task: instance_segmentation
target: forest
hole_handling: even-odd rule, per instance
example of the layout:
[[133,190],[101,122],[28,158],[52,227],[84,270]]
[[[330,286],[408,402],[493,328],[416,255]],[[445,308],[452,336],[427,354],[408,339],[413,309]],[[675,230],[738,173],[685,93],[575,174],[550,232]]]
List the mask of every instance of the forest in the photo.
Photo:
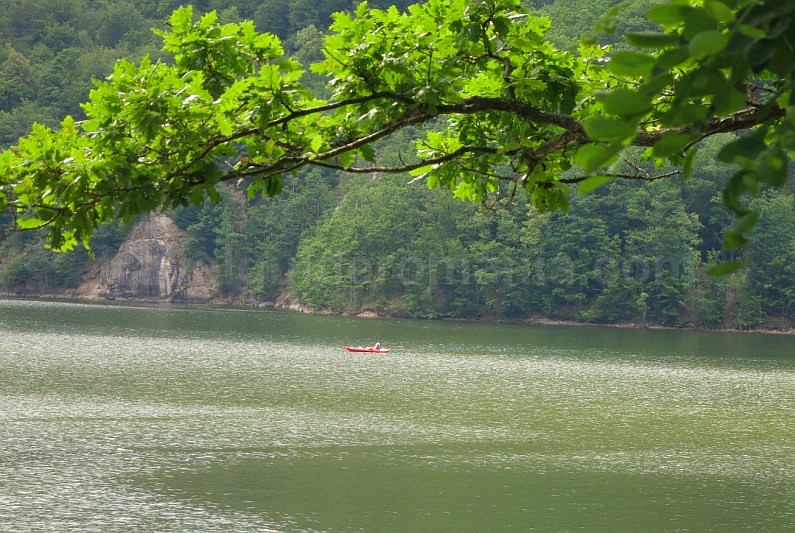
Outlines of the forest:
[[[733,329],[790,328],[795,310],[795,195],[790,178],[783,187],[764,189],[751,202],[759,217],[745,246],[727,250],[723,236],[736,221],[721,193],[735,169],[717,156],[737,135],[730,133],[707,138],[698,145],[699,157],[688,176],[653,181],[613,180],[604,184],[572,183],[567,211],[541,211],[521,200],[497,206],[462,201],[444,189],[431,189],[408,174],[367,173],[351,174],[330,168],[305,168],[284,177],[281,195],[245,194],[246,182],[221,185],[220,195],[199,205],[173,209],[170,216],[190,235],[184,251],[186,259],[214,265],[225,297],[272,302],[286,291],[310,309],[356,313],[365,310],[391,316],[501,320],[548,319],[588,322]],[[154,28],[162,29],[180,2],[147,0],[135,3],[107,0],[1,0],[0,9],[0,148],[12,146],[38,122],[56,128],[65,116],[84,117],[83,107],[95,79],[106,77],[118,59],[137,60],[146,55],[169,62]],[[191,3],[198,14],[216,10],[221,21],[253,20],[258,31],[279,35],[288,54],[306,63],[321,57],[322,41],[333,13],[355,7],[335,0],[211,0]],[[0,242],[0,290],[9,293],[50,293],[76,286],[94,258],[83,248],[56,254],[45,249],[43,232],[7,232]],[[601,17],[618,2],[595,0],[584,10],[579,0],[536,0],[525,7],[552,20],[546,37],[561,47],[573,47],[581,37],[608,23]],[[374,166],[395,166],[411,159],[411,144],[424,132],[410,128],[373,146]],[[660,2],[639,0],[609,19],[612,33],[596,37],[620,48],[623,31],[647,29],[646,11]],[[96,260],[112,256],[124,240],[130,226],[117,221],[97,229],[91,243]],[[706,275],[709,268],[725,260],[739,261],[743,268],[718,276]],[[304,83],[323,91],[323,79],[309,71]],[[623,164],[638,168],[648,164],[630,158]],[[0,216],[4,228],[13,223],[8,213]],[[393,4],[386,1],[369,3],[376,8]]]

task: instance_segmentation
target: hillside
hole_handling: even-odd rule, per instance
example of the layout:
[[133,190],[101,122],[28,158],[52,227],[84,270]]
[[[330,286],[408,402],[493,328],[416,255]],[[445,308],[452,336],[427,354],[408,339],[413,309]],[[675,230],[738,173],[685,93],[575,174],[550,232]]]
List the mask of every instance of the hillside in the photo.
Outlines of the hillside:
[[[795,201],[792,190],[763,193],[755,202],[762,215],[750,245],[730,256],[722,251],[722,235],[733,219],[721,202],[720,191],[732,170],[712,157],[731,136],[703,142],[700,162],[689,180],[674,179],[651,183],[612,182],[584,195],[573,194],[568,213],[540,213],[522,201],[494,210],[456,200],[446,191],[430,190],[406,176],[352,175],[316,170],[288,177],[282,194],[274,198],[244,196],[245,183],[223,188],[219,200],[138,221],[132,229],[117,223],[104,228],[93,239],[94,260],[83,250],[58,255],[44,251],[37,233],[14,233],[0,241],[0,291],[19,294],[251,303],[297,302],[302,308],[349,313],[369,312],[408,317],[524,320],[528,318],[715,328],[788,328],[795,312]],[[123,3],[74,1],[45,4],[0,2],[9,17],[1,28],[3,44],[0,60],[0,141],[9,146],[36,121],[55,125],[66,113],[79,116],[93,76],[104,76],[117,58],[159,57],[158,40],[147,28],[161,26],[172,6],[166,2]],[[343,6],[335,2],[317,3],[310,9],[296,0],[280,2],[213,2],[223,19],[252,18],[259,29],[280,34],[289,52],[305,61],[317,57],[329,14]],[[549,37],[564,46],[592,27],[613,2],[598,2],[586,11],[574,0],[535,3],[554,20]],[[411,131],[375,148],[376,164],[410,159],[413,139]],[[706,277],[706,268],[725,258],[744,260],[746,267],[730,276]],[[640,2],[618,15],[618,34],[641,23],[639,13],[655,2]]]

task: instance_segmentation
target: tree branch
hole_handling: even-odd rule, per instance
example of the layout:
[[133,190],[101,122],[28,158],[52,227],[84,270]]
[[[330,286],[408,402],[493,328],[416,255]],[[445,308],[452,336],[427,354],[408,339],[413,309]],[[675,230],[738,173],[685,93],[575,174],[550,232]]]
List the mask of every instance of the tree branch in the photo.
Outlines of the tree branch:
[[698,133],[697,137],[690,145],[711,136],[720,133],[729,133],[751,128],[773,119],[785,117],[785,110],[777,105],[758,107],[750,107],[737,112],[727,117],[715,117],[702,124],[694,124],[672,129],[665,129],[638,133],[631,145],[641,147],[650,147],[657,143],[665,133],[689,133],[694,132]]
[[651,182],[681,174],[681,170],[674,170],[666,173],[652,176],[641,174],[608,173],[598,173],[594,175],[580,176],[573,178],[564,178],[557,181],[568,184],[574,184],[579,183],[587,179],[595,176],[640,181]]

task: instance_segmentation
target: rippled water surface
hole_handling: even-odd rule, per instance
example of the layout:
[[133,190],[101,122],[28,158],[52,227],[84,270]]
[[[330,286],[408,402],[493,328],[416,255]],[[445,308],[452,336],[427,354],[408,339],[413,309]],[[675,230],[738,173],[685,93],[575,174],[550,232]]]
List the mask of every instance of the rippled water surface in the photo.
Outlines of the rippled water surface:
[[[76,304],[0,299],[0,531],[431,531],[778,531],[795,529],[795,338],[788,336],[353,319],[259,310]],[[394,349],[388,356],[349,355],[340,346],[378,341]]]

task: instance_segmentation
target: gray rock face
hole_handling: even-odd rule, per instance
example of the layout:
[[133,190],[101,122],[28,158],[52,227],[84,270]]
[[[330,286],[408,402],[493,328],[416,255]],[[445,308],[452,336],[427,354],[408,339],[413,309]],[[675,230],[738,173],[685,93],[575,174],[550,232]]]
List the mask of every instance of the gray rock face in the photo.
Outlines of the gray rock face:
[[153,214],[137,223],[115,257],[102,268],[97,286],[99,297],[144,298],[174,301],[187,300],[206,300],[217,294],[218,284],[205,265],[187,265],[183,252],[183,247],[188,235],[174,223],[172,219],[162,214]]

